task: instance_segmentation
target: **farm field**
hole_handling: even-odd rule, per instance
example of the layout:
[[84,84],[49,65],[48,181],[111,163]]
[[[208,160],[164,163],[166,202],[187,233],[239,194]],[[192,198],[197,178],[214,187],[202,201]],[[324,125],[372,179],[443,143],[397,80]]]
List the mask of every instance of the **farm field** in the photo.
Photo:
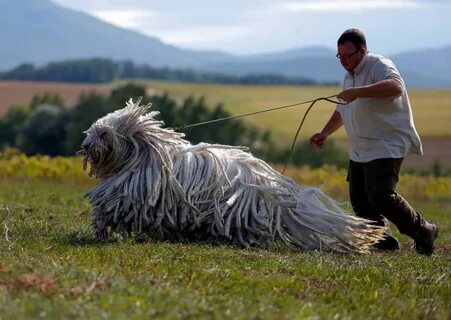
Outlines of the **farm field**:
[[[90,205],[82,196],[95,184],[81,168],[81,159],[71,158],[26,157],[22,155],[3,155],[0,160],[0,319],[67,319],[138,319],[147,318],[170,319],[334,319],[448,319],[451,305],[451,219],[451,178],[401,176],[407,184],[401,186],[401,192],[407,194],[416,208],[426,217],[439,225],[440,233],[435,253],[431,258],[416,254],[409,239],[394,231],[403,246],[396,254],[377,251],[364,255],[295,250],[276,243],[265,249],[244,249],[224,244],[194,243],[138,242],[133,239],[115,238],[109,242],[101,244],[93,240],[90,230]],[[317,186],[325,182],[330,187],[326,191],[338,199],[345,200],[344,172],[330,167],[314,170],[289,168],[289,174],[301,183]]]
[[[221,102],[227,110],[235,115],[314,99],[335,94],[341,90],[337,87],[257,86],[182,83],[159,81],[137,80],[133,82],[144,84],[147,88],[149,95],[167,92],[169,96],[181,102],[186,98],[190,96],[206,98],[207,105],[214,106]],[[421,136],[428,137],[451,137],[451,113],[449,109],[451,105],[451,89],[411,89],[409,93],[417,128]],[[34,94],[42,94],[48,92],[58,93],[69,105],[73,104],[82,92],[95,92],[106,95],[114,87],[126,81],[122,81],[107,85],[38,82],[0,81],[0,115],[14,103],[29,103]],[[278,137],[290,140],[309,104],[303,105],[244,118],[242,119],[252,124],[269,129]],[[312,110],[305,125],[304,134],[308,135],[314,132],[326,122],[336,105],[323,101],[319,101]],[[345,138],[345,131],[341,130],[336,133],[337,138]]]
[[78,101],[79,96],[83,93],[95,92],[99,94],[106,95],[110,93],[112,87],[109,85],[85,84],[71,83],[49,82],[16,81],[0,81],[0,117],[4,114],[8,108],[15,104],[29,104],[34,96],[38,94],[41,95],[48,93],[56,93],[61,96],[66,104],[70,106],[74,104]]
[[[271,86],[248,86],[204,84],[192,84],[156,81],[137,81],[158,92],[166,91],[172,97],[182,99],[190,95],[197,97],[205,96],[208,104],[213,106],[219,103],[223,103],[224,107],[233,114],[239,114],[261,110],[273,107],[282,106],[336,94],[340,92],[340,88],[336,87]],[[451,105],[451,89],[411,89],[409,94],[414,114],[417,129],[422,137],[451,137],[451,113],[449,109]],[[309,104],[304,105],[254,116],[242,118],[249,123],[270,129],[277,135],[290,140],[296,130],[303,115]],[[303,134],[308,135],[315,132],[329,119],[331,112],[335,109],[335,105],[324,101],[319,101],[308,115]],[[337,138],[345,138],[345,132],[341,130],[335,133]]]
[[[137,82],[143,83],[150,88],[150,93],[167,92],[171,97],[178,98],[181,102],[184,97],[191,95],[198,97],[205,96],[208,104],[212,106],[222,102],[225,109],[235,115],[311,100],[336,94],[340,92],[340,87],[257,86],[218,85],[206,84],[191,84],[145,80]],[[409,96],[413,110],[416,128],[422,139],[424,152],[423,156],[410,155],[406,157],[405,167],[423,168],[432,164],[439,157],[445,167],[451,167],[451,110],[451,89],[413,89],[409,91]],[[302,118],[309,105],[305,104],[286,109],[243,118],[243,120],[253,125],[270,130],[274,138],[281,143],[290,144]],[[335,108],[335,105],[324,101],[318,101],[309,113],[297,141],[308,139],[311,135],[321,129],[327,121]],[[348,146],[345,136],[345,132],[343,127],[332,135],[341,147],[347,150]]]
[[[208,105],[212,107],[219,103],[223,103],[225,109],[235,115],[286,105],[335,94],[341,90],[337,87],[307,87],[285,86],[252,86],[180,83],[161,81],[135,80],[147,87],[149,95],[168,93],[170,97],[180,102],[190,96],[199,97],[204,96]],[[451,113],[449,109],[451,105],[451,89],[411,89],[409,93],[414,113],[417,130],[422,138],[425,155],[421,157],[417,156],[408,156],[405,165],[418,168],[430,166],[433,161],[440,157],[445,167],[451,167]],[[22,82],[0,81],[0,116],[13,103],[29,103],[34,94],[42,94],[46,92],[57,92],[70,105],[75,103],[80,93],[92,91],[107,95],[113,87],[126,81],[122,81],[107,85],[71,84],[36,82]],[[270,130],[273,137],[280,143],[288,145],[292,139],[308,104],[286,109],[243,118],[247,123]],[[309,114],[297,141],[309,138],[311,134],[321,129],[334,109],[335,105],[320,100]],[[333,135],[341,147],[347,148],[344,129],[340,129]]]

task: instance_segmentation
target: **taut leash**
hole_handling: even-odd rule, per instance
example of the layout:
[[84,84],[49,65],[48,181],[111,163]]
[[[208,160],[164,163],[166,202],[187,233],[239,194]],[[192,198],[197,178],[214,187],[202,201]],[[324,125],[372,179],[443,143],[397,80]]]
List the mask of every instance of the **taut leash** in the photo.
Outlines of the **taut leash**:
[[285,166],[282,172],[283,175],[287,167],[288,163],[291,158],[298,136],[308,114],[316,102],[323,100],[336,104],[345,105],[349,103],[345,102],[341,102],[330,99],[338,96],[336,95],[330,95],[332,96],[316,98],[312,100],[304,101],[292,104],[275,107],[258,111],[252,112],[231,116],[210,120],[191,124],[183,125],[173,129],[180,131],[189,128],[200,126],[223,121],[254,115],[269,112],[292,107],[310,103],[310,105],[307,109],[303,116],[303,117],[294,137],[289,154],[285,162]]
[[338,103],[335,101],[329,99],[338,96],[333,94],[332,96],[324,97],[292,104],[275,107],[258,111],[252,112],[231,116],[210,120],[191,124],[183,125],[173,128],[173,129],[178,131],[193,127],[214,123],[222,121],[230,120],[243,117],[264,113],[277,110],[288,108],[305,104],[310,103],[314,104],[316,102],[320,100],[326,100],[334,103]]

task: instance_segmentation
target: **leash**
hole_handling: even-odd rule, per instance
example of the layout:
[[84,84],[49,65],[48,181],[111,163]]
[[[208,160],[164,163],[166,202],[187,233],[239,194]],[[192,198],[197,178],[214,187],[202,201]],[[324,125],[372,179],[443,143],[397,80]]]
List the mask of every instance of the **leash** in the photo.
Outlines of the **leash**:
[[299,134],[302,127],[307,116],[307,115],[317,101],[324,100],[333,103],[342,105],[346,105],[349,103],[347,102],[343,102],[332,100],[329,98],[336,97],[338,96],[336,95],[332,95],[334,96],[325,97],[321,97],[316,99],[312,101],[310,105],[305,112],[300,124],[297,130],[291,146],[290,151],[286,160],[285,161],[284,169],[282,170],[282,174],[284,174],[288,164],[291,159],[294,148]]
[[192,124],[182,125],[178,127],[172,128],[178,131],[193,127],[214,123],[222,121],[230,120],[247,116],[259,114],[291,107],[297,106],[309,103],[315,103],[320,100],[326,100],[335,103],[337,102],[328,99],[338,96],[333,94],[332,96],[324,97],[292,104],[275,107],[258,111],[252,112],[231,116],[210,120],[196,123]]
[[316,102],[323,100],[336,104],[345,105],[349,103],[345,102],[345,103],[338,101],[330,99],[338,96],[336,95],[330,95],[332,96],[316,98],[312,100],[304,101],[292,104],[275,107],[258,111],[252,112],[231,116],[216,119],[190,124],[180,126],[172,129],[179,131],[189,128],[195,127],[218,122],[223,121],[259,114],[278,110],[292,107],[306,104],[311,103],[304,114],[300,124],[297,130],[291,146],[291,148],[285,163],[282,173],[283,175],[287,167],[288,163],[291,158],[298,136],[306,118],[308,113],[312,108]]

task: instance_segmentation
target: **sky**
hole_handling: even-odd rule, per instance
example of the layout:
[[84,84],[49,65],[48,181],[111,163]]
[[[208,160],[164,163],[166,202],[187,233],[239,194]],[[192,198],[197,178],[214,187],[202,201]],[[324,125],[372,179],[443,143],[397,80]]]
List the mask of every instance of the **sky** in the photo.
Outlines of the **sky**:
[[387,55],[416,49],[440,47],[451,44],[451,0],[420,1],[416,0],[246,0],[97,0],[51,0],[59,5],[87,13],[112,24],[160,39],[164,43],[187,49],[204,50],[216,50],[239,55],[258,54],[283,51],[298,48],[316,46],[335,48],[337,39],[344,30],[351,27],[359,28],[365,32],[369,51]]

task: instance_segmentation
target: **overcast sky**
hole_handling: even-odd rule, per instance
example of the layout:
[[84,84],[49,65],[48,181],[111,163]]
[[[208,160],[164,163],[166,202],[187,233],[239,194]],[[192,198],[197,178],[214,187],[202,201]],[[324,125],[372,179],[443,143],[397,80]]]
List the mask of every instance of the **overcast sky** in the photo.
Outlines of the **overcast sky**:
[[158,38],[166,43],[189,49],[214,49],[236,54],[264,53],[309,46],[326,46],[334,49],[336,41],[341,32],[350,27],[358,27],[366,33],[369,50],[381,54],[389,54],[421,48],[432,48],[451,44],[451,1],[385,0],[316,0],[157,0],[51,0],[57,4],[90,14],[116,25]]

